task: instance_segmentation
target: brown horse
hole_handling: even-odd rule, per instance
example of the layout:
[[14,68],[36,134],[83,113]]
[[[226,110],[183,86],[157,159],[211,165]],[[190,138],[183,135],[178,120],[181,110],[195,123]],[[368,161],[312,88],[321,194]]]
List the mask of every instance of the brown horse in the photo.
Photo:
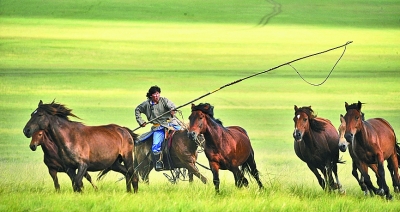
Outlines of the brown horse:
[[36,110],[32,113],[30,118],[23,130],[25,136],[29,138],[34,133],[39,130],[46,130],[51,138],[58,147],[58,153],[64,165],[69,168],[74,169],[78,169],[76,176],[72,182],[74,191],[82,192],[82,179],[87,171],[100,171],[119,163],[123,162],[127,171],[125,174],[127,191],[131,192],[131,183],[136,194],[138,187],[138,178],[133,169],[133,152],[134,142],[130,132],[125,128],[114,124],[99,126],[87,126],[79,122],[70,121],[69,117],[78,117],[73,114],[72,111],[63,105],[53,102],[49,104],[44,104],[40,101]]
[[[400,153],[398,145],[396,143],[396,136],[394,131],[390,124],[385,120],[381,118],[374,118],[363,121],[361,111],[362,103],[359,101],[351,105],[345,102],[346,113],[344,117],[346,124],[345,140],[353,145],[352,146],[354,155],[362,162],[368,164],[377,164],[378,174],[378,185],[379,187],[378,194],[382,196],[386,196],[387,199],[392,199],[392,196],[386,183],[384,167],[384,160],[387,160],[390,173],[392,177],[393,185],[395,187],[395,191],[399,191],[399,177],[398,170],[399,166],[397,153]],[[372,185],[368,172],[367,165],[360,170],[367,186]]]
[[[164,170],[174,171],[172,178],[180,174],[179,168],[186,168],[189,173],[189,182],[193,182],[193,174],[197,177],[206,185],[207,179],[199,171],[196,166],[197,157],[198,157],[197,151],[199,144],[196,142],[189,139],[187,135],[188,133],[187,129],[184,129],[176,131],[172,134],[172,140],[168,140],[168,142],[164,142],[164,145],[168,145],[164,148],[163,156]],[[135,158],[134,167],[142,177],[144,181],[148,180],[148,175],[153,167],[153,160],[151,152],[152,140],[151,136],[145,140],[141,142],[141,144],[135,146]],[[177,179],[171,179],[173,183]]]
[[259,175],[254,158],[254,152],[249,138],[246,131],[242,127],[236,126],[224,127],[219,120],[214,119],[213,112],[213,106],[207,103],[196,105],[192,104],[192,112],[189,118],[190,124],[188,136],[192,139],[196,139],[201,134],[203,134],[205,139],[205,144],[204,151],[208,159],[211,170],[213,174],[213,180],[216,192],[219,193],[219,186],[220,182],[219,177],[219,170],[228,170],[232,172],[235,180],[235,184],[237,187],[248,186],[248,180],[244,177],[244,172],[250,173],[256,180],[260,189],[264,187],[259,179]]
[[[357,158],[353,151],[353,149],[351,143],[348,143],[344,137],[346,129],[346,123],[342,114],[341,113],[340,118],[341,123],[338,129],[339,135],[339,147],[340,151],[345,152],[348,146],[350,157],[351,155],[352,161],[352,174],[356,179],[365,195],[367,195],[369,190],[371,195],[375,195],[378,190],[375,186],[370,187],[365,184],[362,174],[359,178],[358,171],[363,169],[368,170],[368,168],[362,168],[365,166],[369,167],[375,172],[376,176],[378,175],[377,168],[377,164],[368,164],[364,163]],[[362,120],[364,120],[364,114],[362,114]]]
[[[58,191],[60,190],[60,186],[58,181],[57,172],[65,172],[70,178],[72,182],[76,174],[74,169],[70,169],[66,168],[62,165],[63,163],[60,158],[58,154],[58,148],[53,141],[49,138],[47,133],[43,130],[39,130],[32,135],[32,139],[30,145],[31,151],[36,151],[37,146],[41,146],[44,154],[44,162],[48,169],[49,173],[53,180],[55,189]],[[97,188],[93,183],[90,175],[86,172],[84,176],[91,184],[97,191]]]
[[[335,128],[329,120],[317,117],[316,116],[311,108],[311,106],[298,108],[295,104],[294,108],[295,114],[293,119],[295,129],[293,135],[294,139],[294,149],[297,156],[308,165],[309,169],[313,172],[322,188],[328,190],[342,188],[337,174],[337,163],[342,163],[339,159],[339,150],[338,145],[339,135]],[[320,176],[318,169],[323,173],[324,179]],[[336,184],[333,178],[332,172],[335,174]]]

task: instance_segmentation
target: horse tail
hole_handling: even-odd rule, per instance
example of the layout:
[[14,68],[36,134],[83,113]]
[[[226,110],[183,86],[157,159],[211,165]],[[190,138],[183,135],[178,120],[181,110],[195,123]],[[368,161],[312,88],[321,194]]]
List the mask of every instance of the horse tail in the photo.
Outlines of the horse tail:
[[136,139],[140,136],[139,135],[135,133],[130,129],[127,127],[121,127],[128,131],[131,136],[132,136],[133,140],[138,140]]

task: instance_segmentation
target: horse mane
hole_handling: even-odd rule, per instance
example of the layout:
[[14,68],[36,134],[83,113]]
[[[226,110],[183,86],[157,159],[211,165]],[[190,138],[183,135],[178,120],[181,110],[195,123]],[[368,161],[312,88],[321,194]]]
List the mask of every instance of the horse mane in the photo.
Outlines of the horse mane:
[[72,113],[72,109],[67,108],[65,105],[57,103],[56,104],[54,100],[49,104],[40,104],[38,108],[39,109],[41,109],[48,113],[48,114],[57,116],[61,118],[65,119],[69,121],[69,117],[74,117],[80,119],[79,117]]
[[323,120],[329,122],[331,122],[330,121],[326,119],[320,118],[317,119],[317,116],[311,108],[310,106],[304,106],[306,107],[302,107],[298,108],[295,112],[295,115],[300,112],[304,112],[309,118],[310,127],[313,131],[320,132],[325,130],[326,122],[321,121]]
[[204,113],[210,117],[213,120],[222,126],[223,126],[222,120],[214,118],[214,111],[213,113],[214,106],[208,103],[199,103],[201,104],[192,107],[192,111],[200,111]]

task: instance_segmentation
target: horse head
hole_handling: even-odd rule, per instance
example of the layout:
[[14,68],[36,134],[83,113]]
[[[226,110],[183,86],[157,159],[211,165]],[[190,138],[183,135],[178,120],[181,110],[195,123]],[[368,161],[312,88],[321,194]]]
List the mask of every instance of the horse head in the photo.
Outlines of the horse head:
[[71,116],[79,119],[79,117],[78,117],[73,114],[71,109],[69,109],[63,105],[53,102],[49,104],[45,104],[40,100],[38,107],[31,115],[30,119],[25,126],[23,130],[24,135],[28,138],[30,138],[33,134],[34,133],[39,130],[45,130],[50,126],[51,122],[51,117],[56,116],[64,119],[69,120],[68,116]]
[[47,117],[48,114],[47,113],[43,108],[44,105],[41,99],[38,105],[38,108],[32,112],[30,120],[28,121],[23,130],[24,135],[28,138],[29,138],[37,131],[46,129],[49,124],[49,121]]
[[39,146],[44,142],[45,136],[44,138],[45,134],[45,131],[43,130],[39,130],[34,133],[33,133],[30,145],[30,149],[33,151],[36,151],[37,147],[38,146]]
[[347,142],[352,143],[354,139],[356,133],[362,128],[363,124],[362,122],[364,117],[362,112],[361,111],[362,104],[359,100],[358,103],[354,103],[350,105],[346,102],[345,103],[346,115],[345,113],[344,119],[346,124],[346,128],[344,136],[347,141]]
[[341,123],[339,127],[338,126],[339,138],[339,149],[343,152],[345,152],[349,143],[344,137],[346,129],[346,123],[344,118],[342,114],[340,114],[340,119]]
[[311,106],[307,107],[303,107],[299,108],[295,105],[294,104],[295,115],[293,119],[294,123],[294,128],[293,136],[296,141],[299,142],[301,141],[305,132],[309,131],[310,125],[310,121],[312,120],[313,116],[313,111],[311,108]]
[[196,140],[198,135],[203,133],[206,131],[207,121],[206,116],[208,115],[213,118],[213,106],[212,106],[208,103],[203,104],[201,103],[197,106],[193,104],[191,108],[192,110],[190,117],[189,115],[189,122],[190,122],[189,126],[188,135],[191,140]]

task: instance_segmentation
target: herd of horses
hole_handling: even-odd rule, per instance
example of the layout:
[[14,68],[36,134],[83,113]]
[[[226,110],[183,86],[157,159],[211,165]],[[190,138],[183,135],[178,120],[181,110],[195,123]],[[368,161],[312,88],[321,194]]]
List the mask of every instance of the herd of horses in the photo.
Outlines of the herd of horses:
[[[79,119],[72,110],[61,104],[53,102],[45,105],[41,100],[23,130],[24,135],[31,140],[30,147],[34,152],[40,145],[44,154],[44,161],[53,180],[55,189],[60,189],[56,172],[65,172],[70,177],[74,191],[82,192],[84,176],[92,185],[96,189],[88,172],[95,171],[100,171],[98,179],[110,171],[117,171],[125,176],[127,192],[138,192],[138,186],[139,178],[146,182],[153,167],[151,154],[152,137],[148,138],[140,145],[135,145],[135,141],[140,136],[128,128],[114,124],[98,126],[87,126],[80,122],[70,120],[70,116]],[[342,188],[338,175],[338,163],[345,163],[339,159],[339,150],[345,152],[348,147],[352,162],[352,173],[364,192],[383,196],[389,199],[393,199],[385,179],[384,161],[387,160],[387,165],[395,192],[399,192],[400,185],[399,172],[400,148],[398,144],[394,130],[386,120],[379,118],[364,120],[364,115],[361,111],[362,102],[350,104],[345,103],[346,115],[340,115],[341,124],[337,130],[328,119],[317,117],[311,107],[300,107],[294,106],[294,149],[297,156],[304,161],[316,177],[320,186],[328,191]],[[199,145],[201,145],[208,160],[216,193],[220,191],[219,170],[230,170],[233,174],[236,187],[248,186],[249,182],[245,174],[251,175],[257,182],[259,189],[264,188],[258,171],[252,146],[246,130],[239,126],[233,126],[225,127],[219,119],[215,119],[212,105],[206,103],[197,105],[192,104],[189,120],[189,126],[174,132],[170,139],[166,141],[164,150],[167,157],[163,158],[166,170],[178,170],[182,168],[187,170],[189,174],[189,182],[193,181],[193,175],[199,178],[203,183],[207,183],[207,178],[200,173],[196,166]],[[374,186],[368,173],[368,167],[375,173],[378,187]],[[204,137],[205,142],[201,144],[197,142],[200,136]]]

